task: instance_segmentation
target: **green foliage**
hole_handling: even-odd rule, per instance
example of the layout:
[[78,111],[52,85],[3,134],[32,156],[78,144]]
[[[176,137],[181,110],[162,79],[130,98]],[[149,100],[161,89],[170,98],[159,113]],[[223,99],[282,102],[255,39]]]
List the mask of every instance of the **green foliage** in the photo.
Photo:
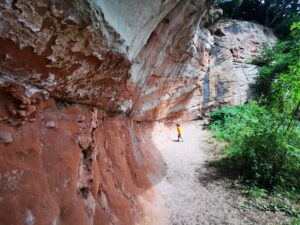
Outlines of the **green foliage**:
[[271,100],[274,108],[278,110],[279,112],[284,113],[293,117],[296,119],[299,119],[300,103],[300,34],[300,22],[295,24],[291,28],[292,34],[293,40],[292,38],[291,45],[292,49],[284,55],[289,56],[285,59],[283,61],[290,59],[288,63],[288,69],[280,74],[277,80],[274,81],[272,87],[273,88]]
[[210,128],[214,131],[215,136],[219,139],[224,140],[230,142],[240,142],[240,138],[250,133],[251,131],[251,126],[259,123],[258,117],[266,115],[265,110],[253,103],[246,105],[239,105],[234,107],[226,106],[219,110],[211,113],[210,116],[211,124]]
[[295,62],[296,58],[291,52],[292,48],[291,42],[287,41],[285,42],[279,42],[273,47],[268,46],[264,46],[261,55],[256,58],[253,63],[260,66],[259,71],[260,75],[257,78],[255,87],[256,91],[259,95],[261,97],[265,98],[269,100],[272,95],[272,86],[274,81],[278,78],[280,73],[288,71],[289,65],[294,62]]
[[300,219],[296,218],[295,218],[291,221],[291,225],[300,225]]
[[253,183],[262,187],[270,189],[277,187],[296,188],[300,190],[300,130],[299,126],[300,110],[300,22],[295,24],[291,27],[292,39],[287,42],[280,42],[273,48],[265,47],[261,56],[255,60],[258,65],[263,65],[260,69],[260,75],[257,81],[257,89],[261,99],[258,104],[252,103],[243,106],[225,107],[215,112],[211,113],[210,117],[211,121],[211,128],[217,138],[224,140],[230,143],[226,150],[232,164],[241,171],[244,177]]
[[217,6],[223,9],[223,13],[225,17],[231,17],[234,11],[235,10],[242,5],[243,1],[244,0],[215,0],[214,3]]
[[210,114],[211,123],[210,128],[218,139],[228,142],[225,152],[225,157],[218,161],[213,161],[210,165],[226,167],[235,171],[239,171],[242,178],[249,188],[243,192],[252,198],[249,204],[242,206],[243,209],[254,207],[263,210],[274,211],[283,211],[295,217],[300,217],[300,197],[294,200],[296,204],[290,202],[288,199],[293,199],[293,196],[300,196],[300,22],[295,24],[291,28],[292,38],[288,41],[280,42],[274,47],[265,46],[261,55],[254,61],[260,68],[260,74],[257,80],[256,89],[261,97],[255,102],[250,102],[249,104],[237,106],[227,106]]
[[267,192],[268,191],[262,188],[249,188],[251,189],[247,189],[247,190],[243,192],[246,193],[252,197],[254,198],[258,198],[265,197]]
[[255,87],[259,97],[264,98],[276,110],[281,113],[284,113],[289,116],[295,117],[299,117],[298,113],[299,109],[300,95],[300,22],[294,24],[291,28],[292,35],[290,41],[278,42],[273,48],[265,46],[261,54],[253,63],[259,66],[259,75],[256,81]]
[[243,205],[240,206],[241,209],[244,210],[251,208],[256,208],[265,211],[277,212],[279,211],[284,212],[295,218],[290,222],[299,220],[296,218],[300,218],[300,208],[299,201],[300,195],[292,191],[285,191],[277,192],[279,191],[268,192],[267,190],[254,187],[244,186],[239,188],[241,193],[246,196],[248,201],[245,201]]
[[275,202],[269,201],[262,201],[264,200],[257,201],[257,199],[253,199],[255,200],[251,200],[246,204],[241,206],[240,208],[243,210],[250,208],[256,208],[263,211],[280,212],[278,211],[284,212],[296,218],[292,221],[298,221],[300,217],[300,213],[299,209],[294,208],[293,206],[288,200],[284,202],[280,201],[273,201]]
[[291,34],[295,39],[299,39],[300,35],[300,22],[296,23],[294,23],[291,27],[291,32],[292,30]]
[[287,39],[288,36],[289,38],[290,32],[290,26],[296,22],[300,21],[300,17],[299,12],[297,13],[291,13],[293,14],[286,18],[282,18],[282,20],[277,22],[278,23],[273,24],[273,26],[270,26],[274,31],[277,36],[282,39]]
[[223,9],[225,15],[231,17],[235,19],[240,19],[250,21],[255,21],[266,26],[273,28],[278,35],[282,37],[288,37],[290,33],[289,29],[292,24],[300,20],[300,2],[297,0],[252,0],[234,1],[222,0],[218,0],[214,3]]
[[229,142],[226,152],[227,156],[227,163],[236,170],[241,171],[244,179],[255,185],[269,189],[277,187],[294,188],[300,188],[300,128],[298,125],[294,127],[285,134],[285,131],[289,124],[289,120],[282,122],[282,115],[271,112],[265,108],[254,103],[241,106],[231,106],[225,107],[220,110],[214,112],[210,114],[211,124],[210,128],[217,138]]
[[[287,187],[287,182],[292,187],[298,183],[296,175],[299,169],[297,164],[291,165],[291,163],[294,163],[293,156],[296,156],[300,161],[300,149],[293,146],[290,140],[281,134],[281,132],[276,132],[272,126],[275,123],[270,123],[265,126],[260,126],[254,130],[254,132],[250,135],[246,136],[240,146],[241,148],[241,154],[239,158],[239,163],[242,162],[241,166],[243,166],[248,169],[243,171],[245,176],[255,182],[258,185],[270,189],[278,185]],[[295,177],[290,177],[296,170]]]
[[[255,58],[252,62],[254,64],[258,66],[262,66],[269,65],[274,61],[274,54],[275,50],[274,47],[272,47],[266,44],[264,44],[262,50],[261,54]],[[279,47],[277,44],[275,47]]]

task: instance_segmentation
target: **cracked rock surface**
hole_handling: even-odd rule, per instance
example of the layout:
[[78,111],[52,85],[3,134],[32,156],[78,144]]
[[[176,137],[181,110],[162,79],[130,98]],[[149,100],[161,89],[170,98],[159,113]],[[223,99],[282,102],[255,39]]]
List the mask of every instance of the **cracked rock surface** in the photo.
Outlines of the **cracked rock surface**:
[[[0,126],[1,133],[0,152],[0,197],[0,224],[76,224],[80,225],[93,224],[133,224],[142,220],[144,214],[142,204],[138,201],[138,197],[152,186],[147,177],[149,172],[155,170],[150,167],[153,162],[147,152],[141,150],[142,134],[143,127],[124,115],[111,116],[96,108],[73,104],[69,105],[51,98],[38,105],[34,121],[26,120],[22,118],[17,118],[13,120],[22,120],[23,123],[15,125],[10,120],[10,114],[3,105],[15,105],[15,100],[0,92],[1,103],[0,112],[1,121]],[[136,149],[140,157],[138,157],[132,149]],[[51,128],[47,127],[51,120]]]
[[161,180],[157,169],[162,159],[151,144],[145,147],[144,132],[152,133],[151,122],[157,120],[194,119],[221,105],[243,103],[251,97],[250,85],[257,74],[257,69],[249,63],[259,52],[264,42],[273,43],[276,39],[271,31],[259,25],[247,22],[235,21],[220,22],[209,29],[205,27],[210,4],[209,0],[113,0],[109,1],[99,0],[2,0],[0,4],[0,224],[83,224],[143,224],[145,215],[149,218],[145,205],[154,198],[152,186]]

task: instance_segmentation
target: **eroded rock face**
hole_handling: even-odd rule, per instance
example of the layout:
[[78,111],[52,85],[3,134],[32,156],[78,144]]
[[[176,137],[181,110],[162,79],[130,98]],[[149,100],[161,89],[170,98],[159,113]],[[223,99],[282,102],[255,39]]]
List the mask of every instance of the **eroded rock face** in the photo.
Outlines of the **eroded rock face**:
[[141,81],[142,85],[142,92],[135,110],[135,118],[142,120],[148,119],[153,120],[157,118],[171,119],[178,116],[191,119],[196,118],[222,105],[229,105],[242,104],[248,101],[253,95],[251,88],[255,78],[258,74],[258,68],[250,62],[261,52],[264,44],[272,45],[277,40],[271,30],[258,24],[240,21],[234,21],[220,22],[210,29],[215,31],[213,33],[199,24],[187,23],[180,27],[182,33],[177,34],[176,22],[182,18],[186,20],[185,16],[191,16],[190,11],[187,15],[188,8],[183,8],[177,12],[176,9],[165,18],[170,18],[171,23],[160,24],[144,49],[141,57],[145,57],[138,66],[134,64],[133,69],[139,68],[138,74],[142,74],[142,71],[150,74],[146,79]]
[[115,0],[65,1],[47,0],[31,1],[0,1],[0,187],[0,224],[127,224],[142,223],[145,212],[141,203],[142,193],[151,192],[150,178],[155,171],[154,161],[142,147],[144,129],[140,122],[170,119],[192,119],[222,104],[244,103],[249,98],[249,86],[257,72],[255,67],[247,63],[258,54],[263,42],[272,42],[276,39],[267,29],[255,24],[234,21],[218,23],[213,34],[203,26],[209,5],[209,0],[175,0],[131,1]]
[[192,4],[183,2],[173,9],[173,11],[167,15],[154,31],[150,37],[147,43],[137,58],[138,62],[133,64],[132,69],[132,81],[141,87],[141,92],[134,106],[133,111],[134,118],[137,120],[169,119],[177,117],[186,117],[188,106],[195,95],[199,94],[199,88],[202,79],[208,66],[208,53],[205,49],[205,43],[199,36],[201,21],[206,11],[199,11],[198,8],[208,8],[199,1]]
[[88,1],[56,2],[41,0],[34,3],[21,0],[17,1],[6,1],[1,4],[0,51],[1,64],[0,69],[2,87],[13,81],[23,85],[29,85],[47,92],[57,99],[96,106],[107,112],[131,114],[136,120],[147,120],[170,119],[177,117],[194,118],[205,111],[219,105],[243,103],[250,97],[249,85],[257,73],[255,66],[248,63],[258,54],[264,42],[274,43],[275,38],[271,31],[259,25],[247,22],[230,21],[218,23],[213,35],[203,26],[209,5],[209,1],[165,1],[141,2],[133,1],[127,2],[116,0],[107,2],[99,0]]
[[[0,148],[1,155],[0,160],[0,209],[0,224],[76,224],[80,225],[93,224],[133,224],[141,222],[144,214],[142,205],[138,200],[145,191],[151,187],[148,177],[151,162],[144,151],[141,151],[142,135],[143,126],[138,124],[124,115],[111,116],[96,108],[77,105],[70,105],[50,99],[35,104],[37,110],[34,115],[29,116],[35,120],[20,118],[11,118],[8,106],[17,110],[20,106],[18,102],[13,96],[1,91],[0,122],[1,137]],[[18,120],[19,124],[13,124]]]
[[261,51],[264,44],[271,45],[275,44],[276,38],[271,30],[258,24],[245,21],[234,21],[220,22],[215,28],[214,39],[214,43],[210,52],[211,53],[209,69],[204,78],[203,87],[203,104],[205,109],[214,108],[217,106],[242,104],[246,102],[254,95],[250,85],[254,84],[255,78],[258,74],[258,69],[256,65],[251,64]]
[[[151,110],[158,105],[151,103],[145,105],[135,106],[139,102],[148,100],[140,100],[140,96],[154,89],[148,86],[142,87],[147,81],[156,80],[155,76],[166,77],[171,69],[173,74],[168,81],[169,85],[165,85],[163,93],[155,92],[159,95],[164,95],[167,100],[163,104],[172,104],[166,95],[174,92],[174,88],[182,89],[182,86],[189,86],[190,77],[182,76],[180,84],[177,84],[177,74],[183,73],[190,57],[194,59],[192,69],[199,70],[199,58],[203,56],[195,51],[199,44],[197,39],[193,40],[199,23],[207,8],[207,1],[156,1],[150,4],[139,2],[123,3],[119,1],[104,2],[100,1],[90,2],[59,2],[53,3],[47,0],[32,2],[19,0],[14,2],[9,1],[2,3],[1,13],[0,42],[2,47],[0,51],[1,61],[0,71],[2,83],[12,80],[17,83],[30,85],[48,92],[54,97],[72,102],[82,103],[96,106],[108,112],[123,112],[127,113],[141,111],[137,118],[151,120],[166,117],[169,109],[163,109],[165,113],[156,113],[150,116]],[[194,88],[189,87],[179,91],[179,95],[191,93]],[[140,9],[148,10],[149,14],[141,15]],[[159,41],[155,40],[156,32],[159,32]],[[172,112],[176,113],[178,109],[170,106]],[[112,17],[120,10],[118,19]],[[175,62],[180,64],[177,68],[173,67]],[[193,73],[194,79],[199,73]],[[152,32],[158,24],[157,31]],[[176,108],[184,109],[184,105]],[[143,111],[148,111],[145,117]],[[168,13],[168,18],[163,18]],[[127,58],[131,58],[131,63]],[[165,82],[165,78],[160,81]]]
[[102,24],[96,20],[95,14],[87,1],[50,1],[46,0],[32,1],[19,0],[17,1],[5,1],[1,3],[0,47],[0,55],[1,65],[0,70],[2,82],[9,81],[30,85],[48,92],[54,97],[72,102],[82,103],[97,106],[106,111],[120,111],[120,105],[133,98],[130,88],[125,84],[129,76],[130,62],[121,54],[109,48],[109,44],[102,33]]

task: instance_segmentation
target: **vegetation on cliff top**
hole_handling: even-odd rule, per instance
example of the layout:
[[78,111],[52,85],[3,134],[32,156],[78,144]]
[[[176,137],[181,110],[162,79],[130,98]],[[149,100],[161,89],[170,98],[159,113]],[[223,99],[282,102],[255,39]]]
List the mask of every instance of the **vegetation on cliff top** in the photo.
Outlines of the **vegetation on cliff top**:
[[300,20],[300,1],[296,0],[215,0],[215,5],[223,9],[225,17],[226,16],[234,19],[238,19],[250,21],[255,21],[261,24],[274,29],[275,32],[279,37],[284,38],[288,37],[290,33],[289,29],[292,24]]

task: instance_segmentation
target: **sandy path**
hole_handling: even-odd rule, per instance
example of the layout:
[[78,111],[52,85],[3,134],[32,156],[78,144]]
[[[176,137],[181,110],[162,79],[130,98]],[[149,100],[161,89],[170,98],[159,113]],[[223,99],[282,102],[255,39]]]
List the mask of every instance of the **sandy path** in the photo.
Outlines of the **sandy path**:
[[[266,213],[253,211],[245,213],[240,211],[238,207],[238,202],[241,198],[229,188],[229,181],[214,175],[214,169],[207,167],[207,161],[215,151],[217,145],[213,140],[209,131],[203,130],[200,122],[195,122],[183,125],[183,134],[184,142],[179,143],[174,141],[177,135],[175,126],[169,127],[165,126],[159,122],[155,127],[152,134],[152,140],[161,154],[165,162],[164,169],[164,178],[153,187],[162,197],[164,206],[168,211],[165,216],[168,224],[175,225],[198,225],[213,224],[277,224],[276,218],[273,213]],[[167,225],[164,221],[161,225]]]

